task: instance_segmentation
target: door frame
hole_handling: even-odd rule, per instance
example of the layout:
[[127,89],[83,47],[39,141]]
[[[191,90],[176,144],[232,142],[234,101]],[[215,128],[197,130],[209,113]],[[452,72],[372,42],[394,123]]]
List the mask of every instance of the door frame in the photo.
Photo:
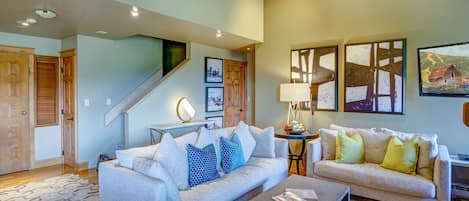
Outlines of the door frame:
[[[61,108],[60,110],[61,132],[61,136],[62,154],[64,150],[64,145],[63,141],[64,137],[64,128],[63,115],[62,111],[64,107],[64,104],[63,99],[65,95],[63,92],[63,57],[75,56],[74,57],[74,92],[75,96],[74,107],[74,132],[73,136],[74,150],[74,161],[75,167],[71,168],[77,169],[79,165],[77,161],[78,157],[77,148],[77,112],[78,114],[77,107],[77,84],[76,80],[77,74],[77,63],[76,52],[75,47],[71,49],[65,50],[60,52],[59,61],[59,71],[60,75],[59,78],[60,88],[59,90],[61,94],[60,99],[60,104]],[[63,164],[65,164],[65,157],[66,156],[62,155],[63,160],[62,161]]]
[[35,158],[35,145],[34,147],[35,139],[35,132],[34,134],[35,122],[35,84],[34,75],[35,77],[34,68],[34,48],[11,46],[0,45],[0,53],[21,54],[28,55],[29,59],[28,74],[28,93],[29,97],[28,100],[29,128],[27,129],[29,138],[29,156],[28,169],[34,168]]

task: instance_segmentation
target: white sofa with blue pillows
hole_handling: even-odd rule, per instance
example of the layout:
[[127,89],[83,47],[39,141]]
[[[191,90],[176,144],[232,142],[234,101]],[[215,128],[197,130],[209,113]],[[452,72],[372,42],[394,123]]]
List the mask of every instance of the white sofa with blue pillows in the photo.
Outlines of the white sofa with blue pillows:
[[[451,201],[451,164],[446,146],[437,144],[437,134],[423,134],[405,133],[384,128],[378,129],[364,129],[343,127],[332,124],[328,130],[323,128],[319,130],[320,138],[309,142],[307,146],[307,176],[324,180],[348,184],[352,194],[379,200],[388,201]],[[387,169],[380,166],[385,156],[388,142],[392,135],[400,139],[405,141],[415,136],[419,139],[418,145],[419,145],[418,159],[416,167],[416,175],[410,175]],[[336,134],[342,129],[349,134],[359,133],[363,139],[364,143],[364,155],[365,163],[359,164],[349,164],[339,163],[335,161],[336,144]]]
[[[214,130],[201,129],[199,133],[193,132],[173,139],[181,148],[189,144],[197,145],[207,137],[213,136],[215,148],[220,152],[219,138],[223,136],[229,139],[235,133],[241,133],[237,129],[241,126],[249,129],[249,136],[244,131],[244,137],[240,135],[241,143],[245,142],[243,138],[250,137],[252,142],[242,144],[247,160],[246,164],[226,174],[220,171],[220,177],[212,181],[206,182],[193,187],[180,187],[187,181],[182,181],[176,177],[184,177],[183,172],[188,170],[183,164],[175,164],[182,161],[172,161],[177,168],[165,168],[164,162],[159,163],[155,158],[162,160],[166,157],[157,158],[156,154],[165,155],[157,151],[166,152],[161,149],[163,141],[159,144],[116,151],[117,159],[99,164],[99,189],[101,201],[179,201],[218,201],[247,200],[260,193],[269,189],[283,180],[288,176],[288,140],[273,138],[273,126],[264,130],[240,123],[237,127],[226,128]],[[180,149],[174,148],[179,150],[165,154],[168,160],[175,158]],[[249,148],[243,147],[247,144],[251,144]],[[217,157],[217,163],[221,158]]]

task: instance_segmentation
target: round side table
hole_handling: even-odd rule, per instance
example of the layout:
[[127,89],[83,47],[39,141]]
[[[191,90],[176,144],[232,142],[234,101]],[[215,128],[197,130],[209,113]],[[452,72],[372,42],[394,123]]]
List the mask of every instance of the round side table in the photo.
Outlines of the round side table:
[[304,133],[300,134],[291,134],[285,131],[281,130],[280,131],[276,131],[275,136],[275,137],[290,140],[300,140],[302,141],[301,150],[299,154],[296,154],[292,153],[289,145],[289,169],[291,169],[292,163],[294,161],[296,161],[296,173],[300,175],[300,170],[299,166],[300,162],[301,161],[305,169],[306,169],[303,159],[304,153],[305,152],[306,140],[314,139],[319,138],[318,134],[314,132],[305,131]]

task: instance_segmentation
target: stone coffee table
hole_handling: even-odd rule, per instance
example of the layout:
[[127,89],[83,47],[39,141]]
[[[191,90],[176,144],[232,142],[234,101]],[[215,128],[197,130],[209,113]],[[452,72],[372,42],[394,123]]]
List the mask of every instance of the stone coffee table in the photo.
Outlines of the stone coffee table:
[[344,201],[342,200],[350,201],[350,190],[349,186],[342,184],[331,182],[313,178],[295,175],[292,175],[285,180],[275,186],[267,191],[260,194],[252,199],[251,201],[271,201],[273,196],[276,196],[284,192],[286,188],[311,189],[315,191],[318,197],[318,201]]

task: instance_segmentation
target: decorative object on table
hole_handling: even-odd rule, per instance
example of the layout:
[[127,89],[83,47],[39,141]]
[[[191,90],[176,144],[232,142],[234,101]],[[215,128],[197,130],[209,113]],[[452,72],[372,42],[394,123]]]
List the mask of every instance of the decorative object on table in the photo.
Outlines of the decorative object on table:
[[219,129],[225,127],[223,126],[224,118],[223,116],[210,116],[212,117],[207,117],[205,118],[206,120],[213,121],[213,122],[207,125],[207,129],[211,130],[215,129]]
[[463,97],[469,97],[469,42],[465,43],[462,43],[430,47],[422,48],[418,48],[419,72],[419,87],[421,96],[440,96]]
[[[99,164],[103,162],[112,160],[116,159],[116,158],[115,154],[100,154],[97,162],[97,167],[99,167]],[[96,168],[96,171],[99,171],[99,168]]]
[[208,83],[223,83],[223,59],[218,58],[206,57],[205,58],[205,82]]
[[291,50],[291,81],[295,83],[306,83],[310,84],[311,102],[301,103],[304,109],[310,109],[314,114],[314,110],[323,111],[337,111],[337,102],[338,92],[337,88],[338,84],[338,72],[337,68],[338,62],[338,46],[330,46],[328,47],[323,47]]
[[184,123],[190,122],[195,116],[195,109],[186,97],[183,97],[178,100],[177,105],[176,112],[177,110],[177,117]]
[[469,127],[469,102],[467,102],[463,104],[463,121],[466,126]]
[[403,114],[405,99],[405,63],[406,39],[400,39],[398,40],[392,40],[345,45],[345,112],[385,113],[390,114]]
[[[280,101],[289,103],[288,109],[287,120],[284,130],[287,131],[300,132],[305,131],[304,125],[301,121],[301,115],[299,111],[301,110],[301,101],[310,101],[309,84],[307,83],[287,83],[280,85]],[[292,119],[289,118],[292,116]]]
[[287,192],[285,192],[271,198],[275,201],[304,201],[306,200],[302,198],[296,194],[291,192],[285,191]]
[[222,87],[206,87],[206,112],[214,112],[223,111],[224,109],[224,88]]
[[98,185],[91,184],[87,181],[74,174],[65,175],[54,177],[41,181],[37,181],[8,188],[0,189],[0,200],[23,200],[27,201],[38,200],[70,200],[93,201],[99,201]]

